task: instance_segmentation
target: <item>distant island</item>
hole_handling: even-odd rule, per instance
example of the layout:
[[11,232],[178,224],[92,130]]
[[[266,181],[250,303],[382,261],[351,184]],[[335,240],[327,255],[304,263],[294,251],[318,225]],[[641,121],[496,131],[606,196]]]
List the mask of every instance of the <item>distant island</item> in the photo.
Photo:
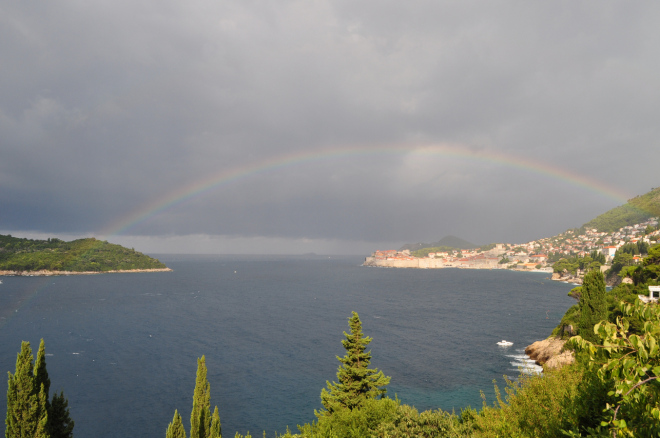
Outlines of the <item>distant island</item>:
[[15,275],[72,275],[123,272],[138,272],[171,271],[167,266],[158,260],[135,250],[92,238],[79,239],[68,242],[55,238],[50,238],[46,240],[37,240],[14,237],[10,235],[0,235],[0,275],[10,276]]
[[504,243],[490,244],[479,247],[459,238],[449,236],[431,244],[407,244],[398,250],[376,251],[365,259],[364,266],[407,268],[457,268],[480,269],[504,269],[547,272],[552,274],[552,279],[581,283],[584,272],[597,267],[608,276],[608,285],[625,281],[630,268],[638,264],[651,246],[660,240],[658,222],[660,215],[660,188],[654,188],[650,192],[632,199],[622,206],[616,207],[588,222],[580,228],[568,230],[556,236],[522,243]]

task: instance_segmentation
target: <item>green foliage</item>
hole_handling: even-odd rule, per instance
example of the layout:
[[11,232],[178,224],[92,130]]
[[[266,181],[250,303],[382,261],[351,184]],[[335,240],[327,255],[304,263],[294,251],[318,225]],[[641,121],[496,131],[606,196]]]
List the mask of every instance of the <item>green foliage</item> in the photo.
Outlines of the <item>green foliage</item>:
[[40,437],[38,438],[71,438],[74,424],[69,415],[68,404],[62,393],[54,396],[51,403],[48,399],[50,380],[46,369],[45,354],[45,345],[42,338],[36,361],[33,366],[33,357],[29,342],[23,341],[16,362],[16,370],[14,374],[8,373],[7,409],[5,438]]
[[649,249],[647,257],[643,259],[642,266],[638,271],[636,271],[633,277],[636,285],[641,284],[646,284],[657,283],[660,279],[660,245],[655,245]]
[[597,217],[584,225],[587,228],[595,228],[601,232],[613,232],[623,227],[643,222],[651,217],[660,216],[660,188],[656,188],[647,193],[629,200],[625,205],[617,207]]
[[[41,339],[34,367],[34,382],[35,388],[39,388],[43,385],[45,394],[48,397],[50,386],[50,381],[46,367],[45,354],[45,344],[43,339]],[[46,408],[49,408],[49,404],[46,400]]]
[[556,370],[546,370],[543,376],[522,376],[515,382],[507,379],[504,399],[495,385],[496,401],[493,406],[487,406],[485,400],[483,410],[477,415],[472,417],[473,437],[507,437],[552,438],[562,436],[565,431],[585,429],[598,422],[598,409],[594,410],[594,398],[599,401],[606,393],[598,381],[594,386],[580,365],[575,364]]
[[495,243],[490,243],[492,244],[487,244],[479,247],[478,250],[478,251],[483,252],[488,251],[496,247],[497,244]]
[[212,413],[211,424],[209,434],[209,438],[221,438],[221,424],[218,409],[216,405],[213,415]]
[[[625,253],[615,256],[616,264],[614,261],[610,270],[610,275],[617,272],[619,276],[623,277],[627,276],[632,278],[636,287],[657,284],[660,279],[660,245],[655,245],[649,249],[647,257],[643,259],[641,265],[632,265],[626,266],[625,263],[628,260],[632,260],[630,255]],[[645,295],[647,292],[640,292]]]
[[576,275],[579,265],[576,258],[560,258],[553,266],[553,271],[556,273],[561,273],[566,271],[574,275]]
[[582,257],[578,256],[568,257],[562,257],[554,261],[553,268],[553,272],[558,273],[568,272],[575,276],[578,270],[584,271],[599,270],[601,265],[606,262],[603,254],[592,252],[590,255]]
[[[210,414],[210,384],[207,379],[207,370],[205,362],[205,356],[197,359],[197,364],[196,383],[193,396],[193,407],[191,413],[191,419],[190,438],[221,438],[221,430],[220,417],[216,405],[213,415]],[[166,438],[185,438],[185,430],[180,416],[176,409],[173,420],[169,425],[166,434]]]
[[591,271],[585,275],[581,290],[580,307],[580,317],[578,325],[578,333],[584,338],[590,340],[594,340],[593,328],[595,324],[603,320],[607,319],[607,310],[605,297],[606,289],[603,275],[598,271]]
[[68,405],[68,401],[64,396],[62,391],[59,394],[55,393],[50,404],[50,407],[48,415],[48,421],[51,438],[73,438],[74,421],[70,417]]
[[440,246],[438,247],[430,247],[422,248],[411,253],[415,257],[422,258],[427,257],[429,253],[446,252],[451,253],[457,250],[456,248],[445,246]]
[[462,419],[456,415],[440,410],[433,411],[429,410],[419,413],[416,408],[406,405],[399,405],[394,413],[388,420],[381,423],[372,436],[386,438],[399,438],[416,437],[429,438],[434,437],[453,438],[457,438],[470,436],[471,423],[461,420],[470,416],[467,412],[473,412],[469,409],[463,412]]
[[576,331],[579,323],[580,315],[580,308],[578,303],[569,308],[564,315],[556,328],[552,332],[552,337],[558,337],[562,339],[567,339],[576,334]]
[[463,422],[455,415],[440,410],[419,412],[413,407],[401,404],[398,399],[383,398],[365,400],[361,407],[353,410],[345,408],[337,410],[332,416],[319,417],[318,422],[298,426],[299,434],[293,435],[289,430],[282,438],[302,437],[307,438],[356,438],[371,437],[396,438],[419,437],[439,437],[456,438],[469,436],[469,423]]
[[196,382],[193,398],[193,408],[191,414],[191,420],[190,438],[207,438],[210,431],[210,384],[207,379],[207,369],[205,363],[205,355],[197,360],[198,364]]
[[336,357],[341,363],[336,374],[339,382],[327,383],[328,390],[322,388],[321,397],[322,403],[325,409],[316,413],[317,417],[331,415],[336,411],[346,408],[350,410],[358,408],[368,399],[374,399],[386,393],[385,386],[389,384],[390,378],[385,376],[382,371],[368,368],[371,360],[371,352],[365,352],[367,346],[372,339],[363,335],[361,322],[357,313],[353,312],[349,321],[350,333],[343,332],[346,339],[341,342],[346,351],[344,358]]
[[390,421],[393,417],[398,405],[398,401],[387,398],[381,399],[365,399],[359,408],[351,409],[343,407],[337,407],[331,415],[319,416],[318,421],[299,427],[300,437],[335,437],[358,438],[372,436],[372,433],[383,423]]
[[44,435],[48,419],[47,414],[45,389],[43,384],[36,385],[33,367],[33,357],[29,342],[24,341],[21,346],[21,350],[17,357],[15,374],[8,373],[7,412],[5,438],[18,438],[38,436]]
[[161,269],[166,267],[163,263],[134,250],[92,238],[80,239],[69,242],[65,242],[58,239],[36,240],[0,235],[0,270],[27,271],[41,270],[83,272],[103,272],[115,270]]
[[[618,317],[615,323],[605,322],[597,324],[594,328],[594,332],[597,336],[597,342],[590,342],[579,336],[571,339],[573,346],[588,357],[590,367],[597,369],[598,375],[602,382],[610,382],[614,386],[610,394],[615,400],[605,405],[607,416],[602,425],[610,428],[613,433],[623,436],[660,436],[660,386],[657,381],[660,376],[660,307],[653,305],[645,305],[639,301],[633,304],[620,303],[622,317]],[[628,318],[634,318],[642,321],[642,330],[640,334],[630,333]]]
[[166,433],[166,438],[186,438],[186,435],[181,416],[176,409],[174,415],[172,422],[168,426]]

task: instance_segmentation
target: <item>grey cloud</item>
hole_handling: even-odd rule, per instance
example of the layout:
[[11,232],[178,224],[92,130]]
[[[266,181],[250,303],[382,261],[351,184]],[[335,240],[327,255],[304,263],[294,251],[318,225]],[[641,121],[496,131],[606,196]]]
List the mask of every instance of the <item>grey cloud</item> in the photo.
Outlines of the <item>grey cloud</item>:
[[[95,232],[182,188],[230,171],[292,154],[317,152],[338,147],[444,144],[538,162],[634,196],[655,187],[653,155],[658,148],[658,6],[650,3],[532,3],[436,2],[417,0],[409,2],[377,1],[263,2],[116,2],[104,4],[5,4],[0,11],[0,57],[4,63],[0,75],[0,229],[50,232]],[[620,202],[555,178],[511,166],[462,158],[416,161],[408,155],[373,155],[305,163],[249,176],[161,213],[129,231],[142,236],[205,234],[264,238],[384,241],[434,240],[449,233],[477,241],[531,239],[578,225]]]

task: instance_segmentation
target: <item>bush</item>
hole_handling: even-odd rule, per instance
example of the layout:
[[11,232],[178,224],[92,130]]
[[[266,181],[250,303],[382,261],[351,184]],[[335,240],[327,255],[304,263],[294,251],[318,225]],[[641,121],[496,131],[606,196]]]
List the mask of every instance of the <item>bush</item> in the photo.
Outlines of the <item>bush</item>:
[[586,375],[583,368],[578,363],[555,370],[547,370],[543,376],[523,376],[516,382],[507,379],[506,395],[503,399],[497,385],[495,388],[497,400],[492,407],[486,405],[485,399],[483,409],[474,419],[473,428],[475,437],[509,437],[552,438],[563,436],[565,430],[578,432],[598,425],[600,417],[597,409],[593,409],[594,404],[601,406],[601,400],[606,393],[598,380]]

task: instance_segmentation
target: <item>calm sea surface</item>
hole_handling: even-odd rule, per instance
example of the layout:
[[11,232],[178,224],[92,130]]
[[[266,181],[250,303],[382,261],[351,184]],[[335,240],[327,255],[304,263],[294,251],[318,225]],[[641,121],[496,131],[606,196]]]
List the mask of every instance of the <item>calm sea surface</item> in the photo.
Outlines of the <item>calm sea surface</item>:
[[[372,365],[392,377],[388,393],[421,410],[441,408],[447,410],[481,406],[480,389],[492,399],[492,380],[519,374],[524,347],[547,336],[574,301],[566,296],[572,285],[549,281],[546,274],[498,271],[385,269],[361,267],[362,257],[209,256],[158,256],[175,272],[56,277],[4,277],[0,289],[0,372],[13,371],[22,339],[30,341],[35,352],[41,337],[45,339],[52,393],[63,389],[68,399],[77,437],[162,437],[177,408],[188,430],[197,359],[205,354],[211,388],[211,404],[219,407],[223,432],[230,437],[237,431],[270,436],[314,419],[314,409],[321,408],[319,394],[327,380],[334,380],[339,363],[334,356],[345,354],[340,342],[352,310],[359,312],[365,334],[372,337]],[[0,378],[0,413],[6,413],[6,378]],[[511,348],[498,347],[495,342],[504,339],[515,342]]]

